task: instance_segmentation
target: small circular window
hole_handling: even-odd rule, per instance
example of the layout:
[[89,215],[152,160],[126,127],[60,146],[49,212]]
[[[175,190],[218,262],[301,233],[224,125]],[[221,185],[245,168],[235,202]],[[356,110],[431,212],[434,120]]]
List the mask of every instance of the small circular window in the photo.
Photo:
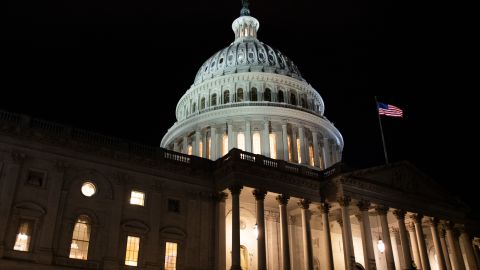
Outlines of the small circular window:
[[89,197],[93,196],[96,192],[96,187],[93,183],[89,182],[84,182],[82,185],[81,190],[82,194],[88,197]]

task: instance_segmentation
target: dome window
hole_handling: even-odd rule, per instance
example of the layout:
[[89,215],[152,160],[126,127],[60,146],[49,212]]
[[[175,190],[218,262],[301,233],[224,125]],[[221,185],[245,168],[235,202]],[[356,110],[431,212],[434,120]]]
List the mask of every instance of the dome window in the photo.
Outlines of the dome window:
[[290,103],[293,105],[297,105],[296,98],[294,93],[291,93],[290,98]]
[[271,101],[271,90],[268,88],[266,88],[264,94],[264,100],[267,101]]
[[214,67],[215,63],[215,62],[214,60],[211,64],[211,67]]
[[204,96],[201,100],[200,110],[201,108],[201,110],[205,109],[205,99]]
[[244,95],[243,90],[242,88],[238,88],[237,91],[237,102],[241,102],[244,101]]
[[223,56],[221,59],[220,57],[219,63],[222,64],[224,59]]
[[216,106],[217,104],[217,96],[216,94],[212,94],[211,98],[211,102],[210,105],[212,106]]
[[284,95],[283,91],[279,90],[278,93],[278,102],[284,102]]
[[253,101],[258,101],[257,93],[257,89],[254,87],[251,88],[251,92],[250,95],[251,93],[250,100]]
[[223,99],[223,103],[225,104],[229,103],[230,99],[229,90],[225,90],[224,92]]

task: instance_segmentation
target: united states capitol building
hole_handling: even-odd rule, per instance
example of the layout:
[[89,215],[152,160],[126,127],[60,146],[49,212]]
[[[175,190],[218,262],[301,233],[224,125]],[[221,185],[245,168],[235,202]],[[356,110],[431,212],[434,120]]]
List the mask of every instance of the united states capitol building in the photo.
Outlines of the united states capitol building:
[[70,270],[77,269],[134,270],[180,269],[205,270],[300,270],[365,269],[480,270],[480,228],[478,220],[468,218],[469,207],[406,161],[358,170],[347,170],[341,162],[344,143],[341,133],[324,115],[325,105],[320,95],[302,76],[297,66],[281,52],[258,39],[259,22],[244,3],[240,17],[233,21],[234,41],[208,59],[200,68],[191,87],[185,93],[176,106],[176,121],[162,139],[160,147],[150,147],[14,113],[0,111],[0,269]]

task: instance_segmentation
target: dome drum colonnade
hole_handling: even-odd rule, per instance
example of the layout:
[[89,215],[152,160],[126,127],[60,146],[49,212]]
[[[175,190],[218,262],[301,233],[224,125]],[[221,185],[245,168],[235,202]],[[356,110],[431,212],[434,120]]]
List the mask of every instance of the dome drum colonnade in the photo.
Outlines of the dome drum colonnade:
[[317,91],[303,79],[294,63],[278,51],[259,41],[256,37],[259,24],[255,18],[248,16],[241,16],[234,21],[232,27],[236,35],[235,41],[228,47],[220,51],[206,61],[198,73],[194,83],[177,104],[176,115],[178,120],[162,139],[161,146],[175,151],[216,160],[234,148],[277,159],[313,166],[321,169],[325,169],[340,161],[343,148],[343,139],[340,133],[324,116],[324,103]]
[[[334,264],[330,227],[332,218],[340,225],[343,242],[344,261],[345,269],[350,270],[357,269],[353,245],[351,218],[356,217],[360,225],[364,262],[360,262],[367,270],[378,269],[374,249],[378,248],[377,242],[373,241],[370,216],[376,216],[380,221],[379,229],[383,240],[386,265],[386,270],[407,269],[429,269],[435,267],[440,270],[454,269],[458,270],[473,269],[479,269],[476,260],[478,248],[462,224],[456,225],[451,221],[399,209],[394,209],[381,204],[376,204],[360,199],[353,199],[349,196],[339,196],[336,201],[329,202],[320,199],[314,202],[305,198],[297,198],[296,202],[301,210],[302,229],[303,239],[304,269],[309,270],[313,269],[313,257],[312,234],[310,226],[312,215],[311,208],[317,208],[321,213],[322,229],[319,238],[324,244],[324,249],[320,251],[326,262],[322,269],[334,270]],[[232,202],[232,227],[231,266],[226,268],[237,270],[242,269],[240,265],[240,195],[244,186],[237,183],[228,188]],[[267,270],[266,263],[267,246],[265,242],[266,229],[265,225],[264,201],[268,192],[262,188],[254,188],[252,193],[256,202],[256,218],[258,225],[258,251],[257,270]],[[280,244],[282,266],[284,270],[293,268],[290,251],[287,204],[294,199],[285,193],[275,196],[278,203],[280,218]],[[218,218],[220,226],[225,226],[225,200],[229,194],[225,192],[221,192],[218,197],[218,205],[221,209],[221,214]],[[430,232],[430,238],[433,243],[435,259],[429,258],[424,231]],[[226,269],[225,261],[220,255],[218,269]],[[396,218],[394,223],[388,221],[387,216],[390,212]],[[219,230],[219,234],[224,236],[219,236],[220,241],[224,241],[225,230]],[[223,249],[219,250],[219,254],[225,254],[225,244]],[[396,263],[393,256],[402,260]],[[332,206],[336,212],[331,213]],[[462,254],[462,249],[465,254],[465,260]]]

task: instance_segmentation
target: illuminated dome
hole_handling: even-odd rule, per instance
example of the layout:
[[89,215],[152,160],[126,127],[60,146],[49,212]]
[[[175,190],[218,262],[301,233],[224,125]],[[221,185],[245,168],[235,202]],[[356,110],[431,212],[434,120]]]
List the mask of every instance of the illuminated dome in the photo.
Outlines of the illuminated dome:
[[343,148],[343,139],[339,131],[324,116],[324,103],[319,93],[303,79],[296,65],[278,50],[258,40],[257,33],[259,26],[258,20],[250,15],[249,10],[244,6],[240,16],[231,24],[236,38],[229,46],[217,52],[204,63],[197,73],[193,84],[182,97],[176,107],[176,122],[162,139],[161,147],[188,154],[204,157],[215,160],[226,154],[230,149],[234,148],[276,159],[280,159],[322,169],[329,167],[340,161]]

